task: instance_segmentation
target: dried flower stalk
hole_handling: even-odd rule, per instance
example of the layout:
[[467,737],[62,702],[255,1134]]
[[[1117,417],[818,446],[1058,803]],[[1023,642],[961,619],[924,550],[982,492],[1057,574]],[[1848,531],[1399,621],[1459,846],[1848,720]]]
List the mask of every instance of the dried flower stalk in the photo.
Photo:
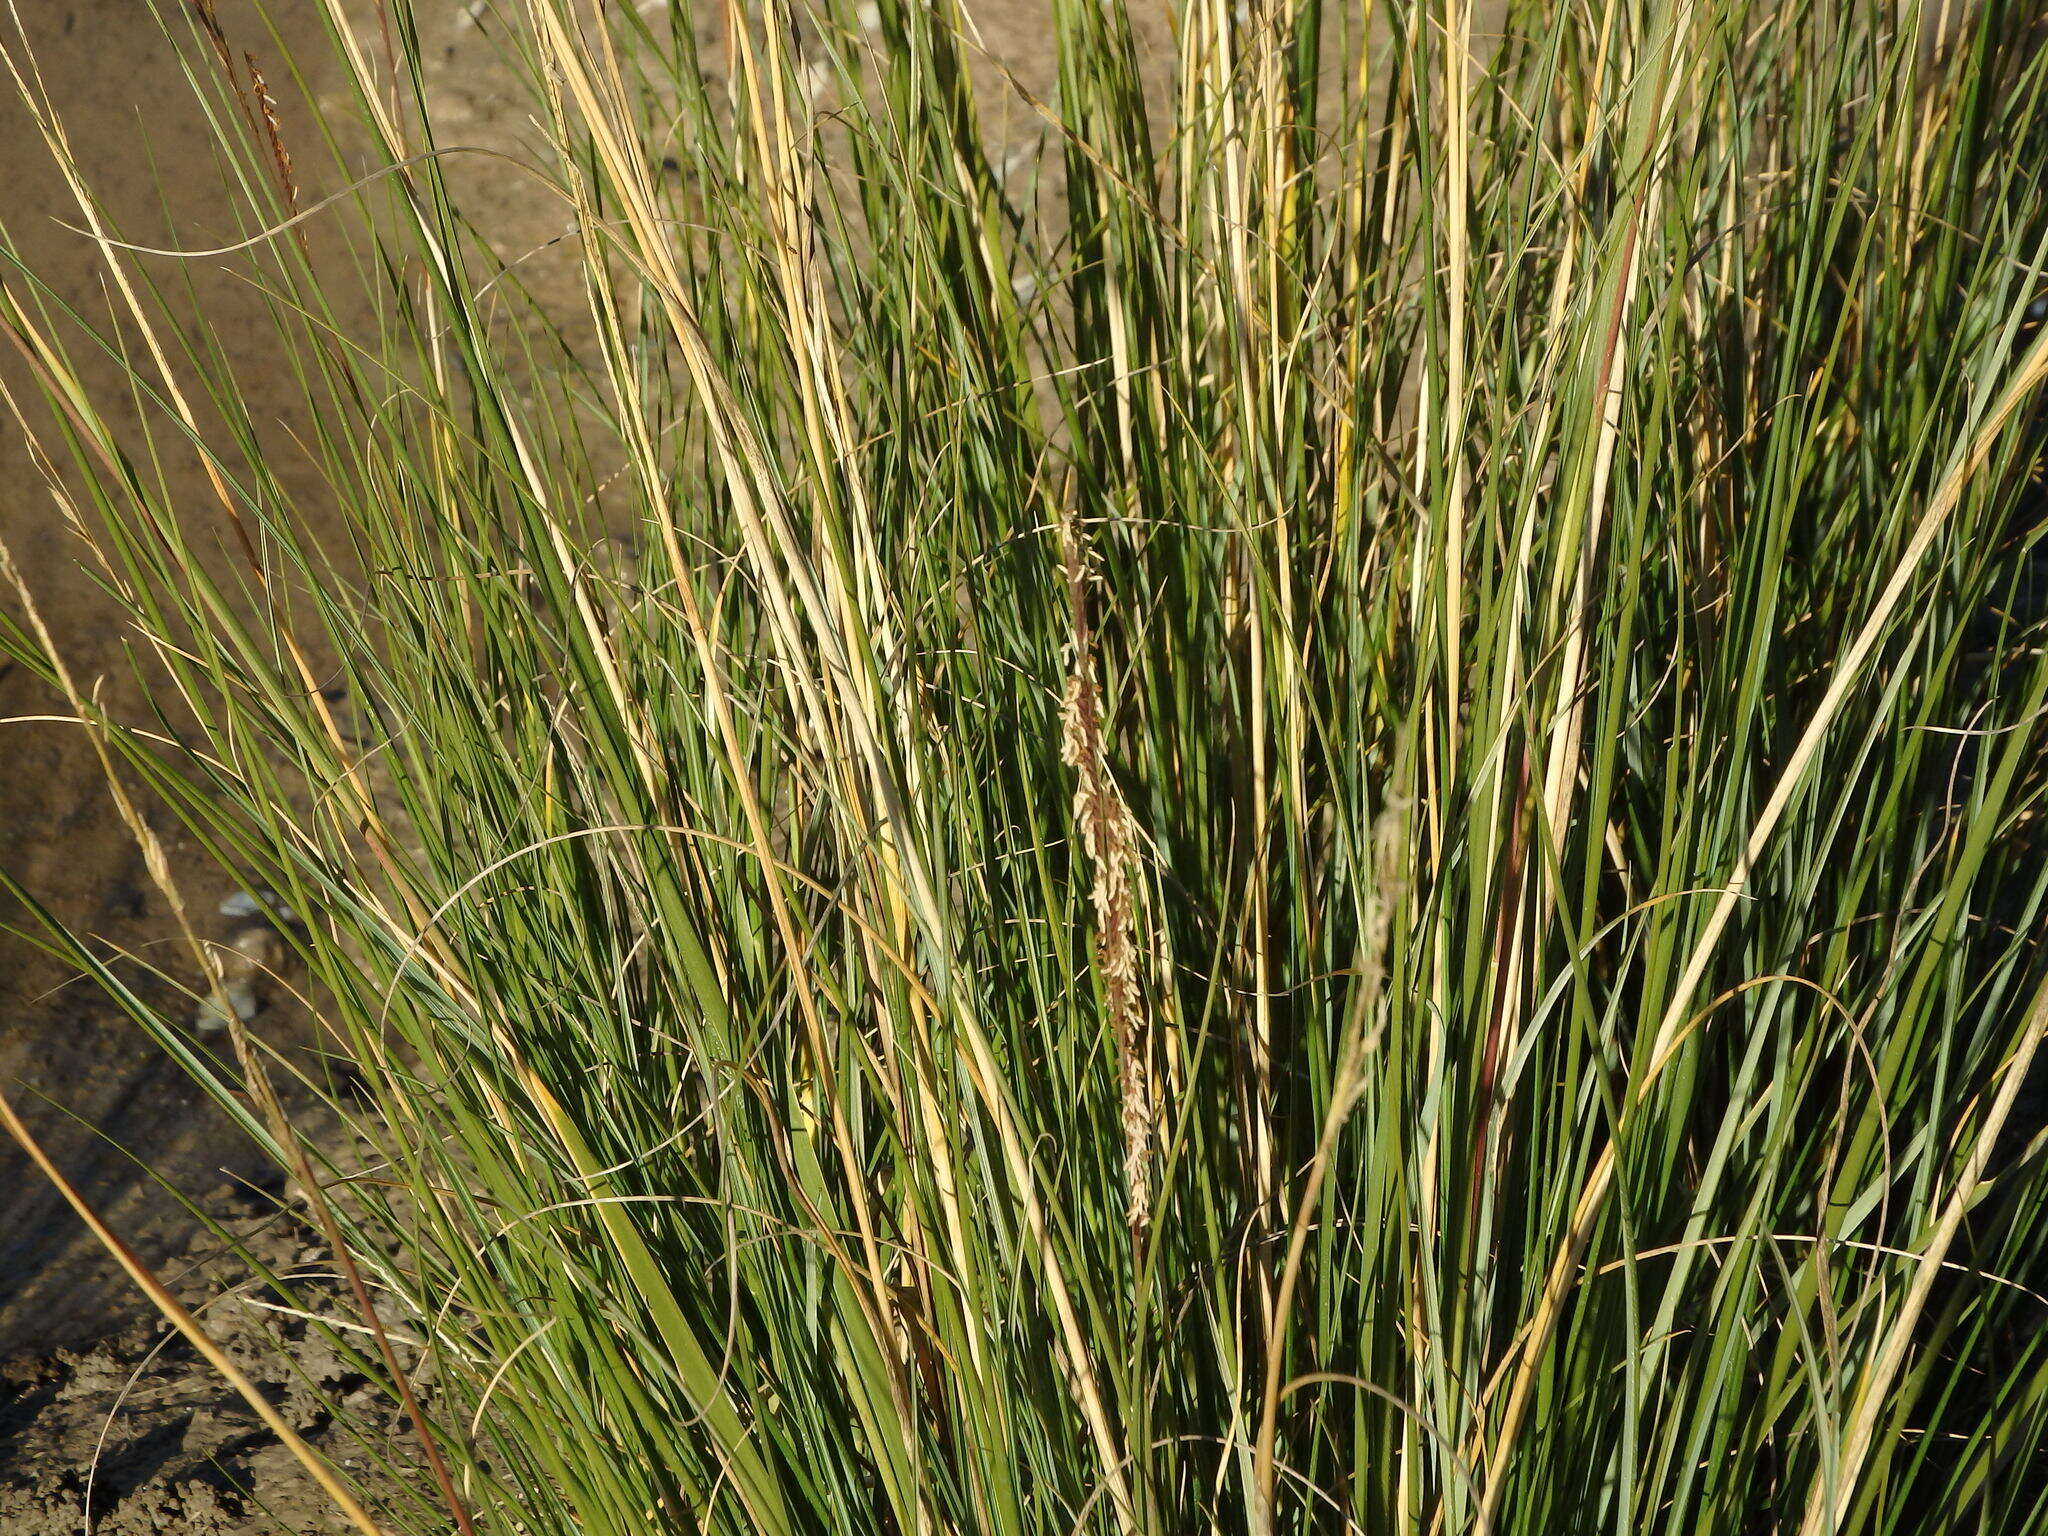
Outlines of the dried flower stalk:
[[1150,1077],[1150,1046],[1137,976],[1138,953],[1135,886],[1137,835],[1135,822],[1107,766],[1103,737],[1103,704],[1095,667],[1089,606],[1090,562],[1076,522],[1069,516],[1061,527],[1062,556],[1072,621],[1072,660],[1062,710],[1062,759],[1078,775],[1072,812],[1093,873],[1091,896],[1096,928],[1095,962],[1117,1051],[1128,1225],[1135,1251],[1141,1243],[1151,1219],[1152,1087]]
[[290,155],[283,139],[277,101],[271,92],[253,54],[245,53],[244,58],[282,194],[291,213],[295,216],[300,210],[299,190]]

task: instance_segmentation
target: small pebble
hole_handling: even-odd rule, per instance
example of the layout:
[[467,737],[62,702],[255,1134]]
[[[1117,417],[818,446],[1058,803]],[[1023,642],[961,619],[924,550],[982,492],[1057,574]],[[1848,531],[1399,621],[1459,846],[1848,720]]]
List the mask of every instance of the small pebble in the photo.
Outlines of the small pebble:
[[[283,936],[265,922],[239,928],[228,940],[222,958],[222,985],[220,995],[203,998],[195,1012],[193,1026],[201,1035],[225,1030],[230,1021],[221,999],[241,1022],[248,1023],[261,1011],[262,1003],[257,987],[260,979],[276,974],[287,959]],[[255,907],[254,899],[240,892],[222,904],[228,915],[242,915],[244,902]]]
[[269,920],[273,917],[282,924],[296,924],[298,919],[295,913],[280,901],[273,892],[263,889],[255,893],[239,890],[232,893],[220,903],[219,910],[222,915],[233,918]]
[[[252,926],[239,931],[230,938],[229,945],[244,962],[243,969],[275,972],[283,962],[285,952],[283,942],[276,930],[267,926]],[[236,963],[231,960],[228,967],[231,973],[236,969]]]
[[[246,1024],[259,1013],[260,1004],[252,984],[246,980],[229,980],[224,983],[222,990],[227,1006],[232,1009],[235,1017]],[[194,1029],[203,1034],[215,1033],[228,1027],[230,1020],[222,1008],[220,1000],[210,996],[202,1000],[194,1016]]]

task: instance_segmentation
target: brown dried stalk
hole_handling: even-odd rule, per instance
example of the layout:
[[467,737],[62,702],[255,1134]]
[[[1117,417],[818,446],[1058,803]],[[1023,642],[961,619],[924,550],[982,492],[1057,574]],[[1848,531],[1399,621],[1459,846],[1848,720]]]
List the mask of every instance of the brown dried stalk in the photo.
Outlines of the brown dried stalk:
[[281,189],[291,214],[296,215],[300,208],[299,190],[290,156],[283,140],[277,102],[270,91],[253,55],[245,52],[243,56]]
[[258,120],[248,93],[235,68],[232,52],[217,14],[216,0],[191,0],[191,9],[200,28],[206,36],[220,64],[222,73],[234,91],[243,113],[253,130]]
[[1093,869],[1091,896],[1096,925],[1096,965],[1118,1055],[1128,1226],[1136,1255],[1151,1219],[1152,1095],[1149,1040],[1137,976],[1138,955],[1135,884],[1137,826],[1108,769],[1104,750],[1102,697],[1095,670],[1088,592],[1092,579],[1087,552],[1074,518],[1062,520],[1061,545],[1072,620],[1072,660],[1062,710],[1062,759],[1078,775],[1072,809],[1081,841]]
[[299,189],[289,152],[285,146],[278,104],[252,53],[244,51],[241,57],[248,76],[246,85],[235,64],[234,53],[217,12],[216,0],[190,0],[190,7],[198,25],[212,48],[223,76],[231,86],[252,133],[259,132],[268,144],[280,188],[292,215],[300,213]]

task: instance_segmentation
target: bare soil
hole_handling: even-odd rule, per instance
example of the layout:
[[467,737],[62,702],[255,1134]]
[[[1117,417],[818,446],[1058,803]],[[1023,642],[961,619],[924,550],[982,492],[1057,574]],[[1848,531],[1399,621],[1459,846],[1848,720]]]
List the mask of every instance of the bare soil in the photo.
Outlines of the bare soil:
[[[157,1322],[133,1321],[80,1348],[55,1350],[0,1365],[0,1530],[15,1536],[268,1536],[281,1532],[341,1536],[349,1530],[285,1448],[257,1422],[241,1399],[179,1338]],[[158,1244],[182,1236],[188,1246],[162,1266],[164,1276],[238,1366],[264,1390],[292,1428],[346,1467],[370,1448],[404,1461],[408,1434],[396,1411],[319,1332],[290,1311],[284,1295],[249,1280],[247,1267],[224,1240],[189,1224],[158,1231]],[[200,1202],[235,1241],[293,1284],[296,1299],[346,1321],[327,1253],[275,1202],[274,1191],[223,1183]]]

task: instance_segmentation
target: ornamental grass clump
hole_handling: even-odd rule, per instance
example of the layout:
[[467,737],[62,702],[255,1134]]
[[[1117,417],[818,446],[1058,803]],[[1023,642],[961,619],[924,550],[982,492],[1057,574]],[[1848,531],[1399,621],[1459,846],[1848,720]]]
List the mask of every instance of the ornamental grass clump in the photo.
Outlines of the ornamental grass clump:
[[[274,892],[328,1051],[312,1065],[230,1010],[192,1031],[218,962],[120,957],[48,931],[278,1163],[345,1285],[301,1306],[410,1427],[297,1450],[364,1531],[886,1533],[2026,1533],[2048,1521],[2048,1062],[2043,449],[2048,132],[2039,5],[1725,0],[1176,4],[1051,0],[1052,82],[1014,78],[955,1],[679,6],[516,0],[469,8],[532,97],[518,141],[480,147],[436,124],[427,6],[326,0],[324,120],[211,7],[163,10],[218,139],[243,237],[198,249],[130,243],[98,203],[17,24],[6,57],[68,183],[111,309],[71,315],[19,257],[7,264],[0,320],[21,360],[7,403],[132,640],[159,711],[125,719],[52,653],[25,582],[6,643],[86,723],[141,837],[164,802],[244,890]],[[195,262],[228,267],[264,294],[290,398],[239,376],[180,290]],[[495,177],[553,211],[551,255],[498,248],[465,199]],[[91,347],[120,358],[129,388],[95,395],[76,362]],[[288,1074],[330,1101],[332,1119],[289,1112]]]

